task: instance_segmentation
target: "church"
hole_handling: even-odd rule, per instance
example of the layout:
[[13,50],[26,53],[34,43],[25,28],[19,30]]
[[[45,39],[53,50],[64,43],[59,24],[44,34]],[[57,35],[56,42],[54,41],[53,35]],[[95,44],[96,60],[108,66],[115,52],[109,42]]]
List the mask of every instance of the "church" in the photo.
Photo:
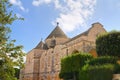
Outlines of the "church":
[[46,37],[45,41],[40,41],[38,45],[30,51],[27,53],[26,58],[25,67],[20,72],[20,80],[62,80],[59,77],[59,73],[61,68],[60,63],[61,65],[61,60],[62,58],[72,54],[72,52],[76,50],[82,52],[87,52],[93,55],[93,56],[97,56],[96,52],[95,51],[95,46],[96,37],[100,34],[106,32],[106,31],[103,26],[103,25],[97,22],[98,23],[93,23],[90,28],[86,31],[72,38],[67,37],[67,35],[62,31],[57,22],[57,25],[53,31]]

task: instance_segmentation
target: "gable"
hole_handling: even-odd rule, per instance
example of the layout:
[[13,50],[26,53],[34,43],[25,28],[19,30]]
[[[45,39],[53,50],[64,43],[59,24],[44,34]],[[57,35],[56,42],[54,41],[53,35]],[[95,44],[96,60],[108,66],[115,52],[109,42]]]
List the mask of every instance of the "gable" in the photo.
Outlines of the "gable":
[[99,35],[103,33],[108,32],[102,27],[104,26],[99,23],[95,23],[93,24],[92,25],[92,26],[89,30],[88,36],[88,40],[96,42],[95,41],[96,39],[98,35]]

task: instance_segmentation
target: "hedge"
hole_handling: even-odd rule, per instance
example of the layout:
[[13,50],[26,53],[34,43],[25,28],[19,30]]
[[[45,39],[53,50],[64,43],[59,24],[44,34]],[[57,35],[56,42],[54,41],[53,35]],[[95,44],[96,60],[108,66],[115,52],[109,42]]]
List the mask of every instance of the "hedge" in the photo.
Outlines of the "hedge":
[[116,56],[120,57],[120,32],[118,31],[119,32],[115,31],[114,31],[107,33],[99,36],[96,40],[96,50],[98,54],[98,56],[109,56],[107,55],[112,56]]
[[104,65],[100,65],[102,66],[98,65],[94,66],[87,65],[82,68],[83,69],[79,71],[79,80],[112,80],[113,70],[114,72],[114,66],[111,64],[106,64]]
[[93,58],[92,55],[91,55],[88,53],[79,53],[77,54],[73,54],[69,56],[62,59],[61,62],[61,68],[60,75],[59,73],[60,78],[66,79],[67,77],[69,80],[69,75],[72,75],[72,79],[74,77],[78,78],[79,69],[80,69],[86,64],[86,60],[87,62],[88,60]]
[[111,56],[100,56],[102,57],[94,58],[89,61],[88,62],[89,65],[94,65],[92,66],[97,65],[110,64],[116,64],[118,59],[117,57]]
[[114,67],[114,74],[120,74],[120,64],[115,64]]

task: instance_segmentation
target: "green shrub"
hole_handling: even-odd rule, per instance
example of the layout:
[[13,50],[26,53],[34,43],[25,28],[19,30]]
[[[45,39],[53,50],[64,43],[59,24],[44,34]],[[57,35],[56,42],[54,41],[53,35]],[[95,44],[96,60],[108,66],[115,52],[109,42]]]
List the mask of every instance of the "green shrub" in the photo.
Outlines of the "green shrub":
[[89,65],[97,65],[110,64],[116,64],[118,59],[117,57],[111,56],[100,56],[102,57],[94,58],[89,61],[88,62]]
[[[78,78],[79,70],[80,69],[86,64],[86,60],[87,62],[88,60],[93,58],[92,55],[91,55],[88,53],[81,53],[77,54],[73,54],[62,59],[61,62],[61,68],[60,75],[59,73],[60,78],[67,79],[65,78],[70,79],[74,77],[77,79]],[[71,77],[68,75],[73,75]]]
[[115,64],[114,67],[114,74],[120,74],[120,64]]
[[64,79],[65,80],[69,79],[73,79],[73,73],[71,72],[66,73],[68,72],[61,73],[60,71],[59,76],[59,77]]
[[83,69],[79,71],[79,80],[112,80],[112,76],[114,68],[115,67],[111,64],[106,64],[104,65],[97,65],[93,66],[87,65],[82,68]]
[[102,35],[97,38],[96,41],[96,50],[99,56],[109,56],[107,55],[112,56],[116,56],[120,57],[120,32],[114,31],[115,32],[110,32]]

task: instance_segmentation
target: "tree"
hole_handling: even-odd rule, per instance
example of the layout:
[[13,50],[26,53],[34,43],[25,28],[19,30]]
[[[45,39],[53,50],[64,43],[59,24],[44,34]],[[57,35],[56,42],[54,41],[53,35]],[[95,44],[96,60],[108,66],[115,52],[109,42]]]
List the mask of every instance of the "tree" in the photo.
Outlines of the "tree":
[[18,68],[14,68],[15,70],[15,76],[18,80],[19,79],[20,71],[20,69]]
[[16,41],[14,40],[10,40],[10,31],[11,33],[10,27],[7,26],[11,25],[14,21],[19,19],[16,15],[11,12],[9,8],[11,5],[8,0],[0,0],[0,80],[16,80],[15,75],[15,69],[13,68],[17,67],[21,68],[23,65],[23,56],[25,55],[22,51],[22,46],[15,46],[14,42]]
[[96,43],[96,50],[99,56],[115,56],[120,57],[120,32],[114,31],[107,33],[102,35],[97,38]]

